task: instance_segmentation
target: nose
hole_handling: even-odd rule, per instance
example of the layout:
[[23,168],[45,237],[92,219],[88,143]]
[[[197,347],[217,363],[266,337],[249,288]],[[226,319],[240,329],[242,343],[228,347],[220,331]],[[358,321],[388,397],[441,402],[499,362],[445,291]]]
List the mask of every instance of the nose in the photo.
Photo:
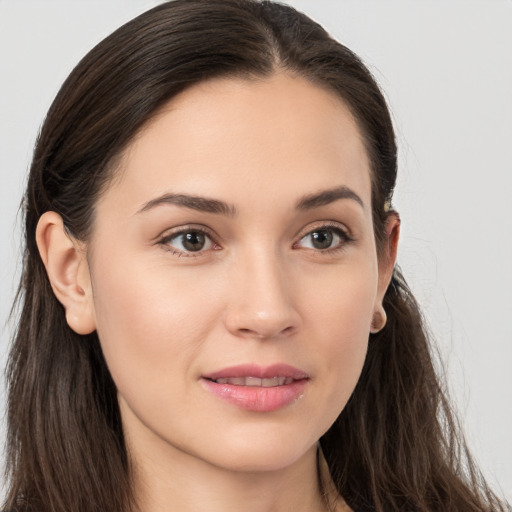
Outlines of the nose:
[[254,258],[239,265],[231,271],[230,290],[230,302],[227,306],[225,314],[225,323],[227,330],[235,336],[244,338],[267,339],[288,337],[297,331],[301,322],[301,317],[296,306],[297,298],[293,292],[293,281],[290,276],[290,271],[275,257],[270,256],[266,257]]

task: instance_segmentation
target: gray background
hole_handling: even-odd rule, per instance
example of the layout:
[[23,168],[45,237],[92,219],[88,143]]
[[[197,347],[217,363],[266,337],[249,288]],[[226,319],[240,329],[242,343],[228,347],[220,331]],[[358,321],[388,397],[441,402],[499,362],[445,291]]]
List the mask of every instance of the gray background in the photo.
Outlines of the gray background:
[[[289,2],[308,13],[365,60],[386,92],[395,120],[400,149],[400,178],[395,200],[403,221],[399,262],[425,312],[425,316],[439,344],[448,375],[449,384],[474,453],[489,479],[512,499],[512,329],[512,121],[512,2],[508,0],[363,0],[298,0]],[[18,207],[35,137],[49,104],[72,67],[93,45],[123,22],[159,2],[147,0],[100,1],[0,0],[0,248],[0,320],[1,324],[0,367],[5,366],[5,354],[12,327],[7,319],[19,271],[20,241]],[[0,411],[4,411],[4,390],[0,387]]]

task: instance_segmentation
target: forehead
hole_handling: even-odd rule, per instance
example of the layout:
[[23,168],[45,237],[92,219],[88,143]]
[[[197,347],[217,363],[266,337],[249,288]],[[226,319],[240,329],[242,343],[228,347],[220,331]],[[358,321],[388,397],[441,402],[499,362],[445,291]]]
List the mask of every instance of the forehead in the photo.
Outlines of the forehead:
[[119,169],[119,179],[112,188],[123,202],[131,201],[133,210],[152,198],[168,191],[217,197],[232,202],[249,202],[261,193],[269,199],[285,201],[287,196],[299,195],[339,185],[350,185],[369,205],[371,192],[368,160],[359,128],[349,109],[338,96],[301,78],[278,72],[271,77],[258,79],[224,78],[201,83],[186,90],[168,102],[145,126],[126,150]]

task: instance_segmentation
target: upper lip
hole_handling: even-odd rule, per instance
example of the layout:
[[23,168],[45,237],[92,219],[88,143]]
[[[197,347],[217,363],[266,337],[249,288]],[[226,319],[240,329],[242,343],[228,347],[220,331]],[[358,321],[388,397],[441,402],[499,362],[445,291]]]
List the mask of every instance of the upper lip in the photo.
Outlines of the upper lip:
[[242,377],[270,378],[277,377],[286,377],[298,380],[309,378],[309,376],[306,372],[287,364],[280,363],[267,366],[261,366],[253,364],[245,364],[224,368],[223,369],[202,375],[203,378],[214,380],[225,378]]

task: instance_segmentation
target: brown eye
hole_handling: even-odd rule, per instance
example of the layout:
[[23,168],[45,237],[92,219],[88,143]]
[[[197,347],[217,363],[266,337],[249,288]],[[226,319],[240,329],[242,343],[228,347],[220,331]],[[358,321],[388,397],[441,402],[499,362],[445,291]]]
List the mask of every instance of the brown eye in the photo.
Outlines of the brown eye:
[[196,232],[192,232],[186,233],[182,235],[182,242],[183,246],[186,250],[194,252],[203,249],[205,245],[206,241],[206,237],[204,233],[199,232],[195,231]]
[[312,246],[317,249],[326,249],[331,247],[333,240],[334,236],[332,232],[327,230],[318,230],[310,234]]
[[211,249],[215,245],[208,234],[199,230],[190,229],[183,231],[164,237],[160,243],[168,247],[178,254],[183,255],[187,255],[187,253],[197,253]]
[[302,237],[298,244],[299,247],[309,249],[322,250],[335,249],[344,245],[344,243],[349,242],[351,239],[342,229],[334,227],[321,227],[310,232]]

